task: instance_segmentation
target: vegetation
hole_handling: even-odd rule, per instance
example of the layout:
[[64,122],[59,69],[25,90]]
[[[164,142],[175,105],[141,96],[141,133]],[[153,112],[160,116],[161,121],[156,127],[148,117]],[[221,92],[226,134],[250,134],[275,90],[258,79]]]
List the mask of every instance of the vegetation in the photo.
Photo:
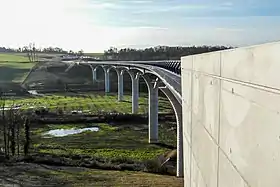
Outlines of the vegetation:
[[[120,159],[135,161],[143,161],[153,159],[159,155],[169,150],[169,149],[154,145],[148,143],[148,129],[147,125],[139,124],[112,124],[81,124],[59,125],[51,124],[38,127],[36,125],[31,128],[32,134],[31,133],[34,150],[41,153],[49,153],[59,155],[71,155],[90,156],[96,158],[109,159],[107,160]],[[96,132],[88,131],[78,134],[65,136],[66,137],[56,137],[42,138],[42,135],[50,130],[58,129],[79,128],[84,128],[87,127],[99,127],[100,131]],[[176,146],[176,133],[168,133],[167,130],[174,125],[166,123],[168,124],[160,125],[159,129],[160,141],[163,143],[167,142],[173,144],[170,146]]]
[[[45,107],[51,110],[56,110],[60,109],[64,111],[83,110],[87,110],[92,113],[105,112],[112,112],[131,113],[131,96],[127,95],[124,96],[124,101],[118,103],[116,94],[112,95],[108,94],[106,95],[88,94],[87,96],[81,95],[69,95],[69,96],[57,94],[58,95],[49,95],[40,97],[30,98],[23,98],[15,100],[6,100],[6,106],[8,107],[12,105],[21,105],[22,109],[26,109],[32,107],[36,108],[41,107]],[[171,112],[173,111],[169,101],[165,98],[161,97],[159,99],[159,112]],[[139,113],[148,113],[148,99],[146,94],[142,94],[142,97],[139,97]]]
[[[12,53],[0,53],[0,62],[29,62],[28,58],[22,55],[16,55]],[[3,64],[1,63],[0,63],[1,66]]]
[[169,59],[174,60],[178,60],[183,56],[198,54],[208,52],[223,50],[232,48],[233,47],[217,46],[204,46],[198,47],[194,46],[190,47],[176,47],[161,46],[157,47],[142,49],[138,49],[122,48],[124,49],[110,48],[111,49],[105,51],[104,54],[104,59],[119,60],[164,60]]
[[164,60],[168,59],[175,60],[179,60],[183,56],[203,53],[228,49],[230,49],[233,47],[217,46],[197,46],[185,47],[179,46],[175,47],[163,46],[154,47],[143,49],[134,49],[128,48],[118,49],[114,47],[104,51],[104,53],[86,53],[82,50],[75,52],[71,50],[67,51],[59,47],[36,48],[34,44],[30,45],[29,46],[25,46],[21,48],[15,49],[0,47],[0,52],[26,53],[29,54],[31,50],[38,55],[41,53],[50,54],[48,53],[57,54],[65,54],[82,56],[83,55],[94,57],[97,57],[102,60]]
[[167,176],[164,177],[159,175],[145,173],[141,172],[137,172],[125,171],[126,172],[113,171],[87,170],[79,172],[58,170],[58,171],[49,172],[50,176],[57,177],[68,182],[72,181],[71,182],[73,185],[78,187],[83,186],[89,186],[93,184],[97,186],[149,186],[178,187],[183,186],[183,179],[176,179],[175,177]]
[[[176,144],[176,129],[174,129],[175,124],[161,124],[159,127],[159,138],[162,144],[158,145],[148,144],[148,129],[147,124],[69,124],[60,125],[50,124],[47,125],[32,124],[27,116],[12,110],[2,115],[1,128],[0,146],[4,148],[4,153],[6,157],[25,155],[24,160],[32,160],[39,163],[48,164],[67,164],[74,166],[120,170],[131,170],[126,172],[94,170],[85,169],[81,172],[56,170],[48,171],[40,171],[40,175],[50,176],[58,180],[63,184],[72,183],[73,186],[100,184],[120,186],[126,185],[155,185],[160,184],[160,186],[175,184],[178,186],[183,183],[172,177],[164,177],[140,172],[136,173],[130,171],[144,171],[144,165],[147,172],[160,172],[154,168],[148,168],[149,161],[173,149]],[[5,106],[8,107],[19,105],[24,109],[32,107],[36,108],[45,107],[55,111],[68,111],[79,110],[88,111],[92,113],[97,113],[101,111],[106,112],[131,113],[131,96],[125,96],[123,102],[118,102],[116,94],[112,95],[108,94],[104,95],[90,94],[86,95],[72,94],[67,95],[61,94],[56,94],[39,97],[10,99],[5,100]],[[38,53],[68,53],[59,48],[47,48],[42,50],[38,50],[31,45],[17,50],[18,53],[0,54],[0,79],[6,81],[12,81],[21,82],[32,66],[38,57]],[[44,136],[43,134],[53,129],[61,129],[91,127],[93,126],[99,127],[99,132],[94,132],[88,131],[78,134],[62,137]],[[144,93],[139,99],[139,113],[148,113],[148,97]],[[160,97],[159,104],[159,112],[173,112],[171,105],[167,99]],[[34,176],[34,170],[26,171],[24,175]],[[77,54],[82,55],[84,51],[80,50]],[[72,51],[69,51],[70,54],[76,54]],[[157,163],[155,167],[160,167]],[[135,177],[132,181],[131,177]]]
[[24,115],[18,110],[8,110],[4,111],[4,105],[5,99],[4,101],[2,96],[0,99],[1,103],[1,114],[0,125],[1,123],[0,130],[1,134],[0,139],[0,145],[1,149],[0,154],[2,151],[7,159],[11,156],[19,156],[23,149],[25,155],[29,154],[28,153],[30,141],[29,130],[30,122],[28,118],[28,116]]
[[[0,58],[2,57],[4,58],[1,58],[6,60],[2,61],[0,60],[0,82],[22,82],[25,78],[30,70],[34,65],[34,63],[32,63],[28,62],[28,58],[21,56],[9,54],[8,56],[8,54],[2,55],[4,54],[0,54]],[[23,60],[26,62],[21,62]]]
[[92,57],[103,57],[104,53],[84,53],[84,55]]
[[34,42],[32,45],[31,43],[28,45],[26,45],[22,47],[20,47],[16,49],[12,48],[0,47],[0,53],[30,53],[28,52],[32,51],[36,53],[40,53],[63,54],[77,54],[81,55],[83,54],[83,50],[81,50],[77,52],[71,51],[73,50],[68,51],[63,49],[59,47],[52,47],[52,46],[44,48],[36,48]]
[[[18,163],[14,164],[10,164],[9,166],[0,166],[0,181],[3,186],[68,186],[72,187],[91,186],[109,186],[116,187],[131,186],[135,187],[152,186],[168,187],[170,186],[175,187],[179,187],[183,186],[183,179],[177,178],[173,176],[165,176],[142,172],[124,171],[114,171],[94,169],[90,169],[78,167],[74,168],[72,167],[50,166],[33,164],[23,163]],[[11,179],[4,182],[3,181],[4,178]]]
[[[175,175],[175,168],[171,169],[161,166],[162,161],[159,156],[171,151],[176,147],[176,129],[173,123],[164,123],[159,125],[159,136],[160,144],[148,144],[148,126],[145,124],[132,124],[121,123],[117,124],[76,124],[58,125],[54,124],[44,125],[33,124],[31,128],[31,157],[24,162],[41,163],[39,164],[55,165],[93,168],[97,169],[114,170],[144,171],[148,172]],[[60,137],[53,136],[46,133],[52,130],[75,128],[81,129],[87,127],[99,127],[99,131],[95,132],[90,131],[86,131],[82,133]]]

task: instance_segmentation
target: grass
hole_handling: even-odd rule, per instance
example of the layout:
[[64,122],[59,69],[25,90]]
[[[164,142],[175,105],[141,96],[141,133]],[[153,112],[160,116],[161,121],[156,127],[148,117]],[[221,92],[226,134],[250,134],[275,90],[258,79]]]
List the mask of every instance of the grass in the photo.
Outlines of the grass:
[[[35,64],[36,63],[30,63],[26,53],[0,53],[0,81],[9,82],[22,82],[27,75],[29,71]],[[55,56],[59,54],[52,54],[38,53],[39,59],[40,59],[46,56],[54,57]]]
[[1,53],[0,56],[0,81],[9,82],[22,82],[28,73],[31,68],[36,64],[33,63],[29,63],[29,61],[27,57],[19,55],[20,54],[6,53]]
[[183,180],[175,177],[168,176],[164,176],[152,174],[140,172],[134,172],[128,171],[124,172],[116,171],[109,171],[90,169],[92,170],[80,171],[81,172],[73,171],[66,171],[64,170],[52,171],[48,173],[50,176],[58,178],[61,180],[66,181],[74,186],[80,187],[81,186],[114,186],[118,187],[129,186],[171,186],[176,187],[183,186]]
[[159,187],[183,187],[183,180],[172,176],[166,176],[142,172],[124,171],[113,171],[93,169],[89,169],[78,167],[74,168],[72,167],[68,167],[50,166],[33,164],[23,163],[19,163],[9,166],[0,166],[0,183],[4,186],[68,186],[72,187],[93,186],[101,186],[122,187],[127,186],[140,187],[148,187],[152,186]]
[[19,54],[15,53],[0,53],[0,63],[1,61],[4,62],[29,62],[28,56],[27,58],[24,54],[17,53]]
[[[124,95],[124,101],[120,102],[117,101],[117,94],[112,95],[108,94],[106,95],[90,94],[86,96],[69,95],[69,96],[57,94],[58,95],[49,95],[41,97],[33,98],[28,98],[12,100],[6,100],[6,106],[11,106],[13,103],[17,105],[22,105],[23,109],[31,106],[35,107],[46,107],[50,109],[62,108],[68,111],[75,110],[88,110],[92,113],[96,113],[100,111],[109,112],[114,112],[131,113],[131,95]],[[159,112],[172,112],[172,108],[169,101],[165,98],[159,97]],[[146,94],[142,94],[139,98],[139,113],[146,113],[148,110],[148,99]]]
[[87,56],[94,57],[100,57],[104,55],[104,53],[86,53],[83,55]]
[[[45,160],[49,158],[43,153],[50,153],[59,157],[54,157],[56,165],[46,165],[46,162],[38,164],[25,162],[21,162],[0,167],[0,180],[8,181],[11,184],[20,184],[26,186],[72,186],[76,187],[85,186],[155,186],[167,187],[170,186],[179,187],[183,186],[183,180],[173,176],[161,175],[138,171],[139,172],[131,171],[128,167],[130,162],[130,167],[137,167],[134,161],[144,161],[147,159],[152,159],[160,154],[165,153],[168,149],[149,144],[147,140],[148,134],[148,129],[143,125],[125,125],[117,124],[113,125],[103,124],[74,124],[54,125],[52,124],[40,126],[34,124],[31,128],[31,137],[33,150],[44,154],[41,160]],[[92,169],[86,168],[82,165],[78,164],[79,167],[64,167],[58,166],[61,160],[63,163],[63,155],[72,156],[78,155],[76,162],[81,163],[89,163],[93,161],[92,159],[83,161],[84,156],[91,156],[97,158],[102,158],[106,160],[105,167],[111,167],[120,165],[125,166],[121,163],[127,163],[123,171]],[[52,129],[62,128],[67,129],[75,127],[78,128],[87,127],[90,126],[100,126],[100,132],[85,132],[80,134],[72,135],[64,137],[42,138],[41,134]],[[173,142],[174,146],[176,143],[176,131],[171,133],[168,129],[174,124],[161,124],[159,127],[159,137],[162,142]],[[140,129],[133,129],[136,127]]]
[[[148,130],[147,125],[119,125],[97,124],[77,124],[57,125],[52,124],[39,127],[33,126],[31,137],[35,152],[44,153],[48,153],[56,155],[81,155],[107,159],[120,159],[138,161],[143,161],[152,159],[170,150],[169,149],[148,143]],[[74,127],[78,128],[91,127],[98,127],[101,129],[97,132],[88,131],[78,134],[61,137],[42,138],[42,134],[50,130],[59,129],[68,129]],[[160,141],[170,143],[174,146],[176,145],[176,133],[171,133],[166,130],[170,127],[170,124],[164,124],[159,127]]]

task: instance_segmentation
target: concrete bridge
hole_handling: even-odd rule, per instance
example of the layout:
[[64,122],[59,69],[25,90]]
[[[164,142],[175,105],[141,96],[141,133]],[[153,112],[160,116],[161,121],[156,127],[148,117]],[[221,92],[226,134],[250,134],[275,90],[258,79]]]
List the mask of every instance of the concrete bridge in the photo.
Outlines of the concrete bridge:
[[138,62],[79,62],[91,67],[94,82],[96,78],[96,68],[102,68],[105,75],[105,91],[110,92],[110,82],[109,71],[116,71],[118,76],[118,100],[121,101],[123,97],[123,73],[129,73],[132,83],[132,112],[137,114],[138,104],[138,91],[139,77],[143,77],[147,85],[149,93],[149,142],[154,143],[158,141],[158,89],[162,91],[170,101],[176,114],[177,124],[177,177],[184,177],[184,186],[215,187],[269,187],[280,187],[280,84],[279,78],[280,62],[280,42],[261,45],[183,57],[178,61]]

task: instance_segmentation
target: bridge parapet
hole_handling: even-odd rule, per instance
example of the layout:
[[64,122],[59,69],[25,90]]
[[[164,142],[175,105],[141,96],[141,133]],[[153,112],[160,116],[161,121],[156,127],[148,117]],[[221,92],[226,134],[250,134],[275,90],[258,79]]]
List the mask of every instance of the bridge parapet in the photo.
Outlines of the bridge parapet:
[[[128,67],[128,69],[139,69],[144,75],[145,71],[151,71],[163,81],[166,86],[170,89],[179,101],[181,104],[181,76],[165,68],[161,67],[159,66],[161,65],[152,65],[155,64],[162,64],[162,65],[167,63],[167,61],[108,61],[100,61],[98,62],[81,62],[84,64],[89,64],[93,66],[98,66],[103,65]],[[176,61],[174,62],[178,63],[181,61]]]
[[276,42],[257,46],[242,48],[185,57],[182,58],[182,96],[183,100],[182,104],[183,116],[184,166],[185,186],[216,186],[239,187],[249,186],[260,187],[266,186],[275,187],[280,186],[280,151],[279,147],[280,143],[280,83],[279,79],[280,61],[280,42]]
[[181,61],[179,60],[168,60],[164,61],[157,61],[139,62],[147,65],[150,65],[163,68],[168,70],[179,75],[181,75]]

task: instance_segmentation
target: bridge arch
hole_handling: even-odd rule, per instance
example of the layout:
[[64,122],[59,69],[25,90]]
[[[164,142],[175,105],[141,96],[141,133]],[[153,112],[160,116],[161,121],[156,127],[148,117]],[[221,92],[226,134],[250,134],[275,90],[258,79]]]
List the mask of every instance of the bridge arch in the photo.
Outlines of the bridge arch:
[[93,83],[97,81],[97,69],[100,68],[103,70],[104,74],[106,73],[106,69],[105,71],[104,66],[100,65],[92,66],[90,63],[89,66],[90,67],[92,71],[92,75]]
[[175,113],[177,126],[177,165],[176,172],[177,177],[182,177],[183,175],[183,153],[183,134],[182,115],[182,106],[178,101],[172,92],[166,87],[162,87],[164,88],[160,88],[160,89],[166,96],[170,102],[172,106]]
[[177,133],[177,170],[176,172],[178,177],[182,177],[183,175],[183,146],[182,113],[182,106],[175,96],[173,92],[164,84],[160,78],[153,74],[153,73],[150,72],[143,75],[142,76],[144,79],[148,87],[149,95],[149,143],[153,143],[158,141],[158,89],[160,89],[168,99],[170,102],[174,111],[176,117]]

